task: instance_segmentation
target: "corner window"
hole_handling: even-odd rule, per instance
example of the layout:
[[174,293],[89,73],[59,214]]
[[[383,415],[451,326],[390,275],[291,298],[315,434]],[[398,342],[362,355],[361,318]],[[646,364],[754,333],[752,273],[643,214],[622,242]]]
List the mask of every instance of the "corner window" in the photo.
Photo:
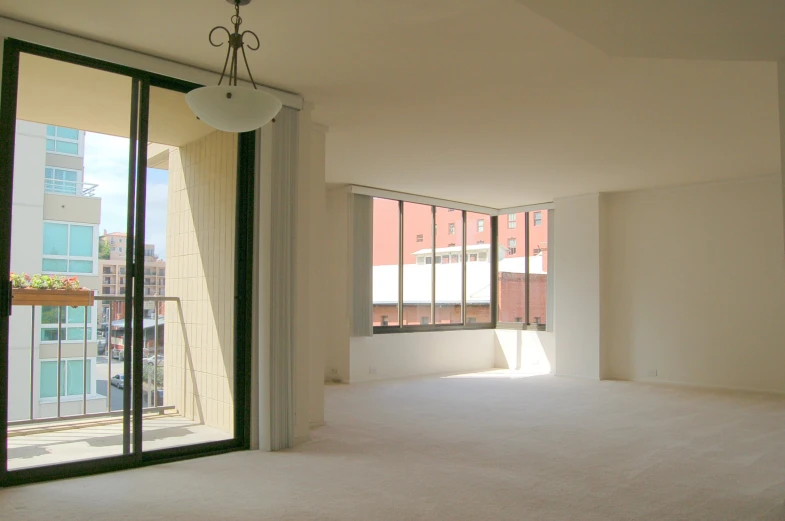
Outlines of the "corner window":
[[94,227],[67,223],[44,222],[43,233],[42,262],[42,271],[52,273],[92,274],[94,271],[93,246]]

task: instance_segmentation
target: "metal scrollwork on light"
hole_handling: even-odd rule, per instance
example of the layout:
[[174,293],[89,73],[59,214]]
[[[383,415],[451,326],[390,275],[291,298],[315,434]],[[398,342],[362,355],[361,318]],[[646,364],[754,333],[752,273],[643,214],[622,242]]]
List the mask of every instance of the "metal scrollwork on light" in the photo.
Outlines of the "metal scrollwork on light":
[[[239,29],[242,23],[242,19],[239,14],[241,0],[234,0],[235,12],[231,19],[234,32],[222,26],[216,26],[210,32],[208,37],[210,44],[215,47],[219,47],[223,45],[222,40],[217,43],[213,40],[214,32],[221,30],[225,31],[228,38],[228,45],[227,52],[222,72],[218,84],[221,85],[225,77],[228,78],[228,85],[238,86],[238,50],[240,51],[249,77],[254,89],[257,88],[248,63],[245,50],[246,45],[251,50],[258,50],[260,47],[260,41],[257,35],[252,31],[246,30],[241,33]],[[252,36],[256,41],[255,47],[245,43],[246,34]]]

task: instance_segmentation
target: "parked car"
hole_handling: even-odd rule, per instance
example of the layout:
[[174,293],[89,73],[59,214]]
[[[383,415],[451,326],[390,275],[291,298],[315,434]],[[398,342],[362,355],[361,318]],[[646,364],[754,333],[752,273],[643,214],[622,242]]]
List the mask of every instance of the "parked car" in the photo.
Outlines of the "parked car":
[[[144,363],[151,365],[156,365],[156,358],[154,355],[144,359]],[[157,358],[157,364],[159,367],[163,366],[164,358],[163,354],[159,354]]]
[[119,389],[123,389],[124,387],[124,375],[117,374],[111,378],[111,384]]

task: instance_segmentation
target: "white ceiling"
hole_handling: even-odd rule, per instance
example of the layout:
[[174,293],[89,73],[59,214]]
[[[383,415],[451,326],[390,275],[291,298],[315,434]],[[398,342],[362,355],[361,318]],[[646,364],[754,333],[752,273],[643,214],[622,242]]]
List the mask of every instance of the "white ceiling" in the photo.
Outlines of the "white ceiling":
[[[248,54],[256,81],[299,93],[315,105],[314,119],[328,126],[328,181],[360,184],[497,207],[534,203],[586,192],[623,190],[776,173],[780,169],[776,65],[770,62],[657,59],[618,56],[666,56],[670,58],[773,59],[782,55],[782,1],[571,0],[256,0],[242,11],[245,28],[258,32],[263,49]],[[227,23],[233,9],[223,0],[141,0],[120,3],[92,0],[0,0],[0,15],[64,31],[208,69],[219,71],[224,54],[207,43],[207,34],[214,25]],[[647,8],[660,17],[642,16]],[[688,2],[694,9],[678,8]]]

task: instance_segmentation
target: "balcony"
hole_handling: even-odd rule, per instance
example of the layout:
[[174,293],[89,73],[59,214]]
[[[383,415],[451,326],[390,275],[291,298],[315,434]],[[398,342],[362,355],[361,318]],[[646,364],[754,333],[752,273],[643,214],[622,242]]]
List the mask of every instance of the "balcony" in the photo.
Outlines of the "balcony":
[[84,197],[94,197],[98,184],[80,182],[61,179],[45,179],[45,193],[60,195],[68,195]]
[[[125,334],[124,297],[96,294],[91,313],[80,312],[78,324],[69,308],[49,308],[46,314],[36,311],[37,306],[13,306],[17,321],[33,315],[27,335],[27,350],[13,349],[8,361],[19,378],[9,386],[9,412],[8,469],[17,469],[122,454],[123,438],[122,412],[125,393],[131,385],[124,385]],[[182,302],[178,297],[144,297],[146,313],[152,308],[152,315],[143,319],[143,447],[145,451],[230,438],[230,434],[206,425],[198,418],[190,418],[183,414],[186,387],[195,385],[187,339]],[[165,329],[169,325],[184,341],[167,351]]]

